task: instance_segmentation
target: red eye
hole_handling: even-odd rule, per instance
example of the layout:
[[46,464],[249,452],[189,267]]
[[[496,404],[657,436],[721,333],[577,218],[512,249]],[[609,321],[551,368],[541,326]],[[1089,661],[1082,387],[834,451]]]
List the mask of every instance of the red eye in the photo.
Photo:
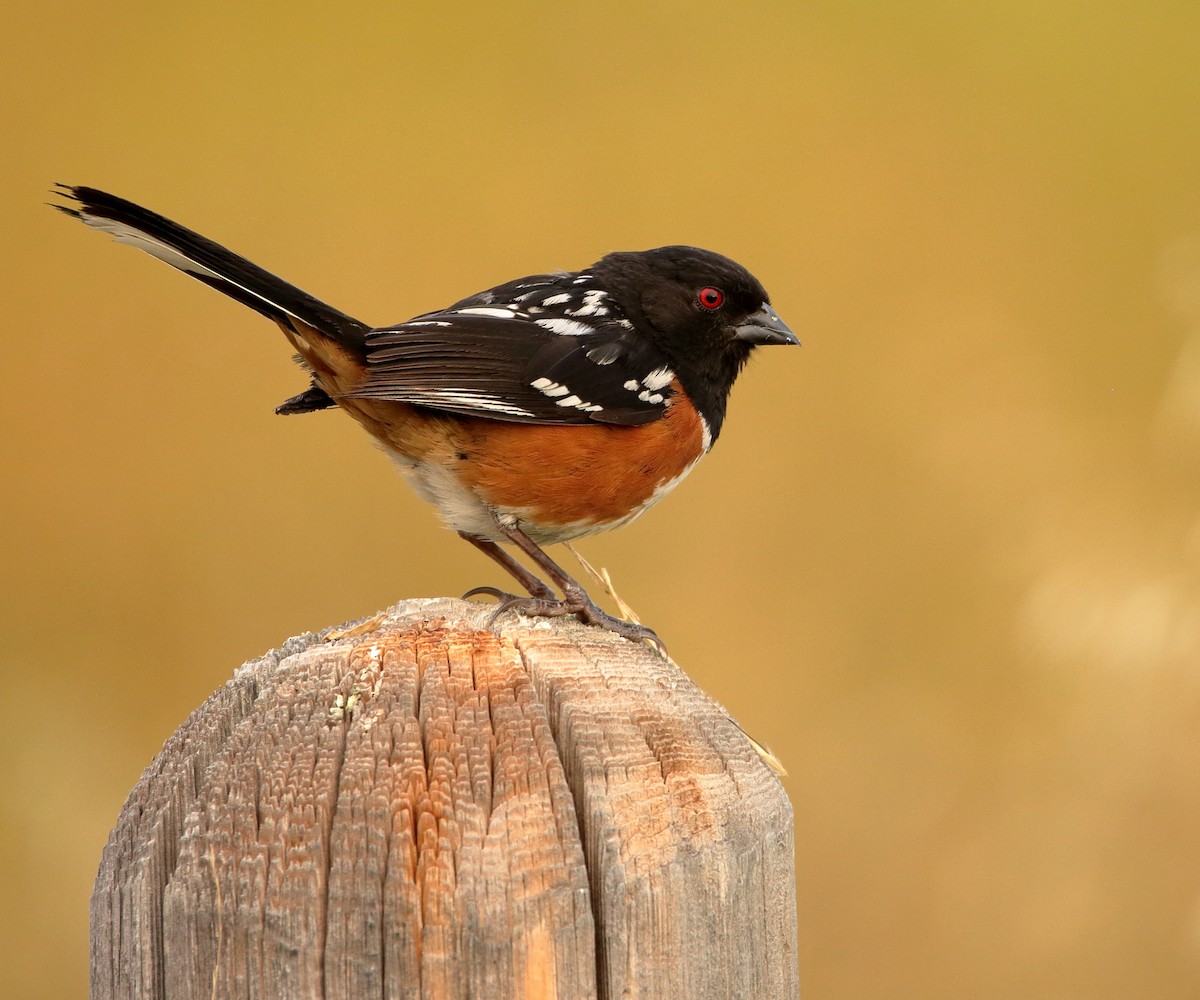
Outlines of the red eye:
[[709,286],[700,290],[699,295],[699,301],[702,306],[709,310],[717,310],[723,303],[725,298],[724,294],[720,289]]

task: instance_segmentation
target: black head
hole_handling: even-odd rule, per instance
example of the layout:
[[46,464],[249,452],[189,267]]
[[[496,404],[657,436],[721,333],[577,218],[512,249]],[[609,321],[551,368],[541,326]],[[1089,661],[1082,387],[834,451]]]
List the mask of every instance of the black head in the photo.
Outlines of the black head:
[[634,326],[654,340],[675,363],[682,384],[709,421],[714,438],[723,419],[728,392],[755,345],[800,343],[774,311],[762,284],[741,265],[717,253],[687,246],[668,246],[646,251],[609,254],[589,269],[611,294]]

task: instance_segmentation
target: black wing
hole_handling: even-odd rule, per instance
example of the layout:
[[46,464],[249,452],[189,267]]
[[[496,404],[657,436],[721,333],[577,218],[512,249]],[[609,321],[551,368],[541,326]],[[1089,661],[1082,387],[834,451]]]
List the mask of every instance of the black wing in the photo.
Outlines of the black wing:
[[672,372],[668,360],[650,340],[638,335],[608,295],[588,274],[556,274],[524,278],[473,296],[443,311],[423,315],[393,327],[370,331],[366,336],[367,379],[349,395],[400,401],[452,413],[536,424],[644,424],[661,417],[671,393]]

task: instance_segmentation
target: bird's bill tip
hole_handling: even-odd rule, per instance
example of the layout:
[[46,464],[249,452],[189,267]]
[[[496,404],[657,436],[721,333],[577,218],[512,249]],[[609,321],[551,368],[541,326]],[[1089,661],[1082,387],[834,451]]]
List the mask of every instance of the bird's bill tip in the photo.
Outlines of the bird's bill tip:
[[738,341],[755,345],[799,345],[800,341],[769,304],[764,303],[761,308],[753,313],[735,328],[735,336]]

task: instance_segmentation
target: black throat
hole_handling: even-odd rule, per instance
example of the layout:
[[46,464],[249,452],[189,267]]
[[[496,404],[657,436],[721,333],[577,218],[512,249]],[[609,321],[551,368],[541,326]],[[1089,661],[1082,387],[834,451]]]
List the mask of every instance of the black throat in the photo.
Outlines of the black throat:
[[710,352],[678,349],[679,345],[665,345],[675,364],[675,371],[683,388],[707,424],[713,441],[717,439],[725,418],[729,394],[735,380],[748,359],[752,348],[750,344],[723,345],[726,349]]

